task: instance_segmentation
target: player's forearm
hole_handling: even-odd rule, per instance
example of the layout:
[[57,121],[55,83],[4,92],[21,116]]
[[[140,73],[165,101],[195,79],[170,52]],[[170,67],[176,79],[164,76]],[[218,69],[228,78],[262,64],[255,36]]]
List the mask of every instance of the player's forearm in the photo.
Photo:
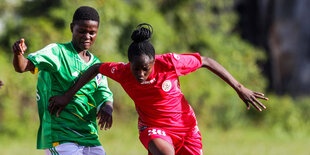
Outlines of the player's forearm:
[[226,69],[214,60],[210,58],[206,57],[202,57],[202,67],[208,68],[211,71],[217,75],[221,78],[228,84],[237,91],[240,90],[241,87],[243,87],[242,84],[239,83]]
[[67,96],[71,98],[75,95],[77,91],[78,91],[86,84],[91,80],[99,73],[99,69],[101,65],[101,63],[97,63],[99,64],[95,64],[92,66],[86,71],[84,73],[80,78],[74,85],[74,86],[69,89],[65,94]]
[[27,64],[29,60],[27,59],[22,55],[20,55],[14,54],[13,59],[13,65],[14,67],[16,72],[22,73],[28,70],[25,69],[27,68]]

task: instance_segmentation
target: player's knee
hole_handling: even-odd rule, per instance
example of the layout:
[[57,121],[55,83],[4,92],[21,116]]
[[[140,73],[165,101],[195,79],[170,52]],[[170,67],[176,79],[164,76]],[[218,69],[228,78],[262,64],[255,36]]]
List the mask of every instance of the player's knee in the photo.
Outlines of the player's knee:
[[169,143],[162,139],[158,138],[151,140],[148,145],[148,149],[151,154],[154,155],[174,155],[175,153],[174,147]]

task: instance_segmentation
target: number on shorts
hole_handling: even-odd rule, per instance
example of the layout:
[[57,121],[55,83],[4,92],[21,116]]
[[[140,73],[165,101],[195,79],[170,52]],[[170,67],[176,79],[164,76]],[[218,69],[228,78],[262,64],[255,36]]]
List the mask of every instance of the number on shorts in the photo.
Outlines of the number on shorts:
[[148,136],[153,135],[158,135],[156,134],[161,135],[166,136],[166,135],[165,131],[164,131],[157,129],[149,129],[148,132]]

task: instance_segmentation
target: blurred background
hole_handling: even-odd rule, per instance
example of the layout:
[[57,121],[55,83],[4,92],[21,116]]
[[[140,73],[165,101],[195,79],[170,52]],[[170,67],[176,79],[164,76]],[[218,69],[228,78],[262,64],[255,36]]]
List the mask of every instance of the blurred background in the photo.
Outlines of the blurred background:
[[[310,148],[310,17],[310,0],[168,0],[154,0],[150,1],[130,0],[0,0],[0,80],[4,81],[4,85],[0,90],[0,154],[44,154],[43,150],[36,150],[36,133],[39,126],[36,99],[36,86],[37,76],[30,73],[19,74],[15,72],[12,63],[13,54],[11,48],[14,42],[21,38],[25,38],[28,49],[25,56],[42,48],[51,43],[61,43],[71,41],[70,25],[74,11],[81,5],[87,5],[96,8],[100,15],[100,26],[97,39],[91,51],[104,62],[127,62],[127,49],[131,41],[130,37],[131,33],[139,23],[145,22],[151,24],[154,29],[152,41],[156,50],[157,54],[172,52],[180,53],[191,52],[198,52],[214,59],[224,66],[238,81],[250,89],[262,92],[269,98],[268,102],[262,101],[268,108],[262,112],[258,112],[252,107],[248,112],[245,105],[232,88],[219,78],[209,71],[202,69],[180,78],[182,91],[194,109],[196,113],[203,140],[204,153],[212,155],[280,155],[287,154],[310,155]],[[140,155],[148,153],[139,142],[137,126],[137,116],[133,102],[125,93],[118,83],[109,79],[109,85],[114,94],[115,103],[114,122],[112,129],[107,131],[100,131],[100,141],[109,155]]]

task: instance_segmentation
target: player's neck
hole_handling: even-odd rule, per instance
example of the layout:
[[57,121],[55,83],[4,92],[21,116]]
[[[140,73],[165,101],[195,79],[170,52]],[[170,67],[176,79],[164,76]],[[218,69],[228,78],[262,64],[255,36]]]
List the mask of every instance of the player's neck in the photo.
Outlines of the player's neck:
[[83,51],[78,52],[79,55],[86,63],[89,62],[90,59],[90,55],[88,51],[87,50],[83,50]]

